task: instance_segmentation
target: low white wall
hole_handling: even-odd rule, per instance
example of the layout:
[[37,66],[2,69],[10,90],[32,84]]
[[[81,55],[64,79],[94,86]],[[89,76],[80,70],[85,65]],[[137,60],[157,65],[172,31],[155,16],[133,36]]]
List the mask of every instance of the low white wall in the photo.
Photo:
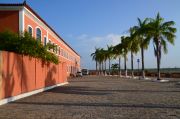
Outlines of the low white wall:
[[58,84],[48,87],[43,88],[33,91],[25,93],[15,96],[7,98],[0,100],[0,105],[3,105],[16,100],[26,97],[39,93],[47,90],[52,89],[56,87],[61,86],[68,84],[68,82],[64,82],[66,83],[62,83]]

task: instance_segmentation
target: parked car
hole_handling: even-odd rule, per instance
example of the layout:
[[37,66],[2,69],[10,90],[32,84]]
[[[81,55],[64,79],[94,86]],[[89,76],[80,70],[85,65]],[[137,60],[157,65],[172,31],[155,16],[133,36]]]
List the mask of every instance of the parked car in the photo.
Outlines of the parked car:
[[89,73],[88,69],[82,69],[82,75],[89,75]]
[[82,71],[81,73],[80,71],[76,73],[76,77],[82,77]]

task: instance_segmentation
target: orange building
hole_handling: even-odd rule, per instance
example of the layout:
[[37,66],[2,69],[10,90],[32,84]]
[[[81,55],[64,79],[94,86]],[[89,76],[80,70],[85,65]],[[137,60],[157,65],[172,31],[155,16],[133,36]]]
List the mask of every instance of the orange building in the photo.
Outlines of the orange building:
[[75,74],[80,68],[80,57],[77,52],[66,43],[47,23],[29,6],[25,3],[21,4],[0,4],[0,32],[6,30],[10,30],[16,33],[21,33],[27,30],[31,35],[37,39],[41,39],[41,43],[45,45],[48,43],[53,43],[57,48],[48,52],[52,52],[58,56],[60,63],[57,65],[51,63],[42,65],[42,61],[34,58],[30,58],[27,56],[22,56],[18,54],[12,53],[10,52],[0,51],[0,104],[4,104],[8,102],[43,91],[54,87],[60,85],[67,83],[67,77],[71,74]]

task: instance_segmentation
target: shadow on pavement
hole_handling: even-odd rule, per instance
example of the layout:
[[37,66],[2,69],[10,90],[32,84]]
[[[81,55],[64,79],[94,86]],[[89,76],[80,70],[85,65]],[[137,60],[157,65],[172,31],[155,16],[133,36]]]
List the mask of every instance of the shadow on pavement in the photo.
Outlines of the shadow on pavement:
[[110,94],[114,92],[127,93],[168,93],[172,92],[170,93],[176,92],[174,93],[179,92],[180,92],[179,90],[113,90],[115,89],[110,90],[104,89],[106,90],[101,89],[103,90],[96,90],[98,89],[93,90],[89,87],[72,86],[71,86],[66,86],[62,87],[59,87],[52,89],[48,91],[45,92],[49,92],[57,93],[68,94],[72,94],[87,95],[103,95]]
[[90,90],[88,90],[88,87],[84,87],[74,86],[67,86],[63,87],[58,87],[51,90],[45,92],[59,93],[66,94],[70,94],[85,95],[106,95],[111,93],[104,91],[100,92],[102,91]]
[[132,104],[116,103],[50,103],[34,102],[14,102],[10,104],[23,104],[27,105],[25,104],[30,105],[40,105],[38,106],[42,105],[49,106],[47,105],[54,106],[66,106],[64,107],[69,106],[82,106],[97,107],[112,107],[127,108],[147,108],[152,109],[156,108],[171,109],[180,109],[180,105],[178,106],[179,105],[173,106],[175,105],[170,105],[154,104]]

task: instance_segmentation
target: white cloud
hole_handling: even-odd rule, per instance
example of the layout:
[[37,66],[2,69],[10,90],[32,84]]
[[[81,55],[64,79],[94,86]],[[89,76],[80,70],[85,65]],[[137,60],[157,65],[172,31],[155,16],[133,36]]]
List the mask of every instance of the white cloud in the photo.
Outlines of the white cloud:
[[121,35],[110,34],[108,35],[107,36],[108,41],[109,40],[111,45],[116,45],[120,43],[120,39]]
[[113,45],[113,46],[118,44],[119,42],[120,44],[120,37],[123,35],[115,34],[108,34],[104,36],[88,36],[87,34],[83,34],[75,38],[80,42],[83,42],[85,44],[89,45],[89,46],[94,48],[97,47],[106,48],[108,44],[109,45]]
[[76,48],[78,51],[78,52],[81,56],[82,67],[90,68],[94,68],[94,63],[92,66],[92,57],[91,59],[90,54],[94,52],[96,46],[96,48],[102,48],[106,49],[107,47],[107,45],[114,45],[112,46],[119,44],[120,42],[120,37],[123,36],[119,34],[115,34],[111,33],[112,34],[108,34],[103,36],[90,36],[86,34],[83,34],[79,36],[73,38],[79,43],[75,44],[74,44]]
[[83,34],[79,36],[76,38],[79,40],[85,40],[89,37],[88,36],[87,34]]

